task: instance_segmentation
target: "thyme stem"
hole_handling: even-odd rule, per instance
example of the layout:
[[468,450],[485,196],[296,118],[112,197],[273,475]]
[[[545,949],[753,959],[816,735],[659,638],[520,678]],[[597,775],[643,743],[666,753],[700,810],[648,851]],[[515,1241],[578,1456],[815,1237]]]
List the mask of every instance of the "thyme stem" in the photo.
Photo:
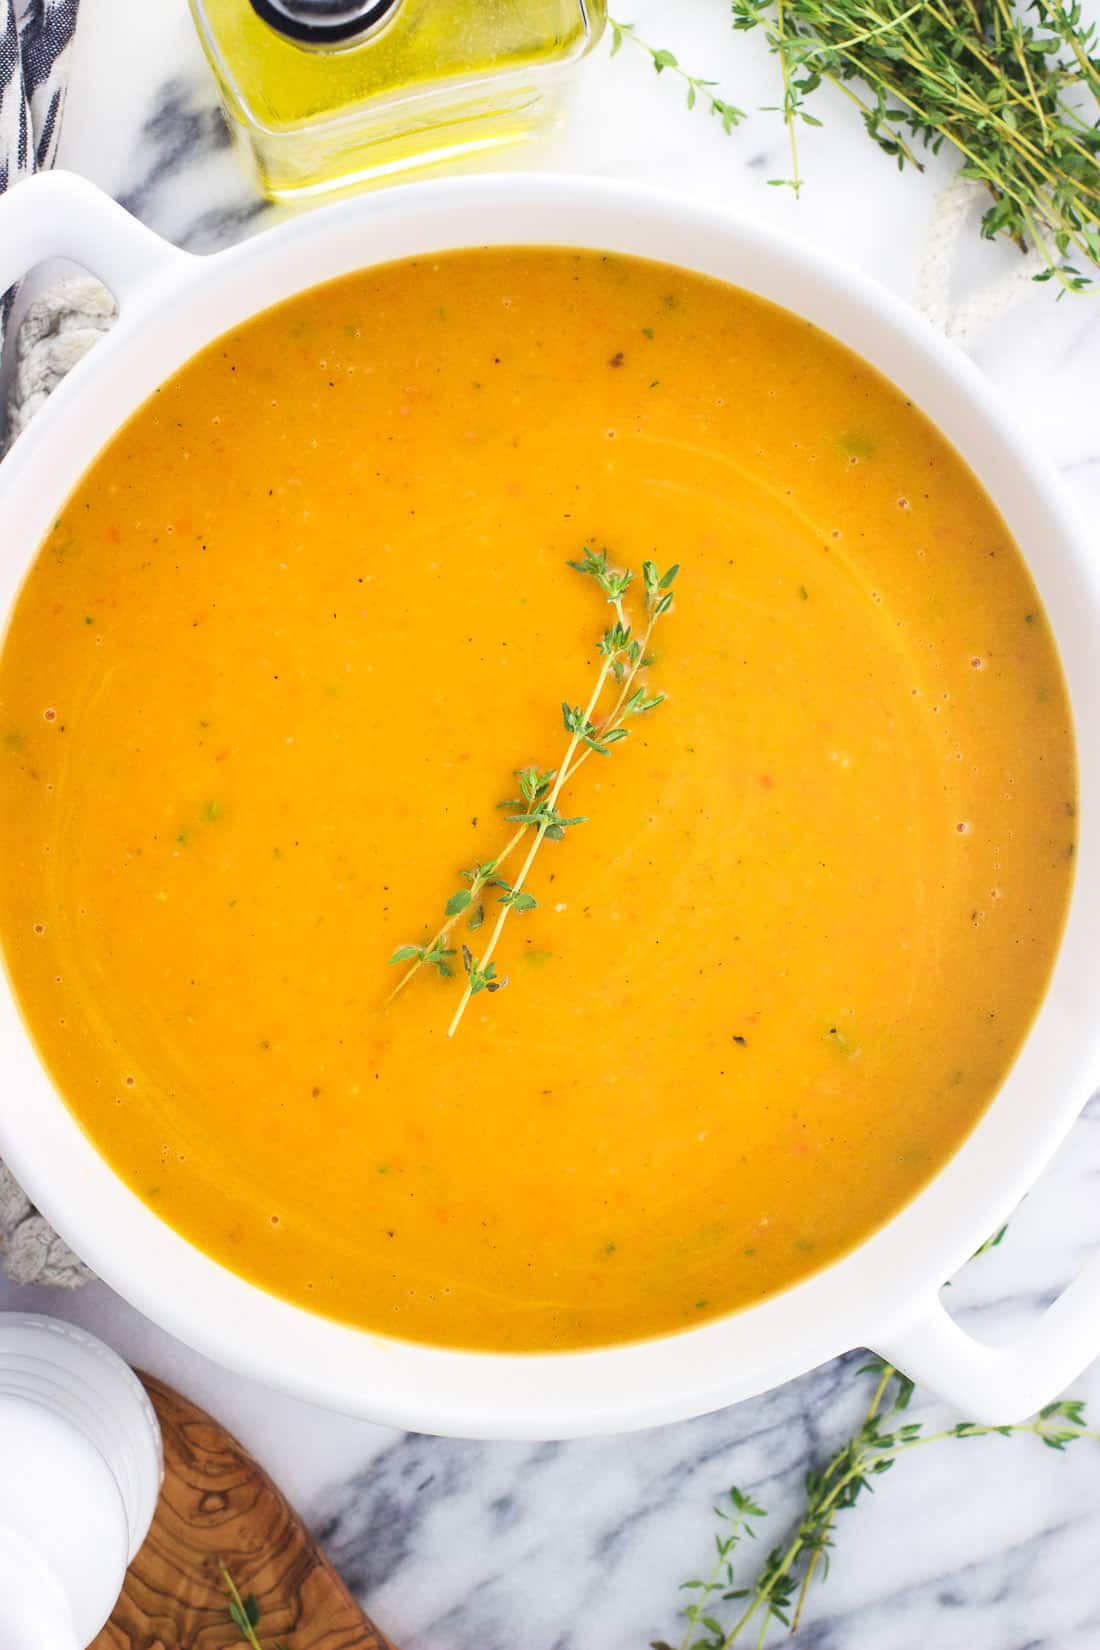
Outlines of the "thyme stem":
[[[584,822],[583,818],[564,819],[557,807],[565,789],[591,754],[609,755],[612,745],[628,737],[627,720],[658,707],[665,695],[650,695],[637,681],[640,671],[651,662],[647,652],[656,621],[673,606],[672,586],[680,569],[676,564],[662,576],[655,564],[647,560],[642,567],[646,624],[641,638],[634,637],[624,601],[635,574],[610,567],[606,549],[597,555],[585,547],[582,560],[568,565],[597,582],[614,611],[615,621],[598,639],[602,661],[586,706],[562,705],[563,722],[569,738],[559,767],[543,771],[531,766],[516,771],[521,796],[501,805],[519,810],[508,817],[518,828],[497,856],[462,873],[470,884],[447,900],[444,921],[426,945],[399,945],[389,961],[411,963],[386,1000],[390,1003],[424,966],[434,967],[443,977],[451,976],[454,948],[447,943],[464,914],[472,930],[484,920],[484,906],[475,903],[484,889],[503,888],[498,910],[487,944],[477,960],[466,943],[460,947],[467,981],[446,1035],[453,1039],[472,997],[481,991],[498,992],[508,981],[496,977],[495,955],[510,913],[532,910],[538,903],[525,887],[543,842],[560,839],[568,828]],[[499,872],[530,833],[532,837],[515,881],[509,882]],[[598,708],[612,678],[619,689],[609,712],[601,716]]]
[[612,41],[610,56],[614,57],[621,48],[624,40],[629,40],[649,57],[658,76],[669,70],[687,85],[687,109],[694,109],[700,96],[711,114],[719,117],[724,132],[728,134],[746,117],[744,111],[719,96],[713,89],[717,82],[695,76],[686,71],[671,51],[654,47],[636,32],[635,25],[608,18]]
[[[250,1650],[264,1650],[256,1633],[256,1625],[261,1617],[260,1607],[254,1595],[250,1594],[243,1598],[224,1560],[218,1558],[218,1567],[230,1597],[229,1617]],[[277,1642],[271,1650],[285,1650],[285,1646]]]
[[791,83],[791,68],[787,51],[784,15],[784,0],[776,0],[776,33],[779,44],[779,55],[783,88],[783,101],[784,119],[788,135],[792,172],[790,186],[796,198],[800,196],[801,186],[798,151],[794,120],[797,105]]
[[[423,950],[425,954],[415,959],[410,967],[386,998],[387,1005],[397,997],[426,963],[426,955],[434,953],[442,954],[442,950],[464,913],[459,911],[445,921]],[[512,836],[506,845],[491,863],[492,870],[481,866],[470,885],[471,902],[475,900],[492,879],[493,874],[507,862],[530,828],[522,825]]]
[[[914,1386],[893,1367],[875,1358],[866,1368],[878,1375],[874,1391],[860,1426],[819,1472],[809,1471],[806,1480],[806,1503],[788,1544],[773,1549],[751,1587],[735,1587],[730,1552],[740,1535],[736,1517],[749,1499],[737,1488],[728,1492],[735,1514],[716,1508],[719,1517],[731,1522],[731,1536],[718,1541],[720,1563],[706,1580],[684,1584],[698,1590],[698,1601],[687,1607],[688,1633],[680,1650],[730,1650],[753,1626],[756,1650],[763,1650],[772,1624],[777,1622],[791,1633],[797,1631],[814,1577],[826,1572],[836,1513],[854,1506],[872,1478],[889,1470],[902,1455],[945,1440],[1030,1434],[1059,1453],[1078,1440],[1100,1441],[1100,1432],[1086,1425],[1084,1404],[1072,1398],[1051,1403],[1029,1421],[997,1427],[964,1422],[935,1433],[924,1433],[921,1423],[904,1420]],[[722,1601],[744,1601],[730,1628],[723,1628],[713,1613],[703,1614],[725,1577]],[[653,1650],[671,1650],[660,1641]],[[753,1507],[754,1516],[764,1516],[763,1510]],[[707,1636],[696,1636],[700,1624]]]
[[[547,799],[548,812],[552,815],[569,773],[570,764],[581,738],[580,731],[574,731]],[[522,891],[547,830],[548,821],[538,825],[532,842],[512,887],[515,894]],[[492,958],[514,904],[510,902],[501,906],[488,942],[479,962],[479,967],[484,970]],[[609,655],[602,665],[585,712],[585,724],[590,725],[611,670],[614,656]],[[454,1037],[472,995],[472,979],[468,980],[457,1009],[448,1030],[448,1037]]]

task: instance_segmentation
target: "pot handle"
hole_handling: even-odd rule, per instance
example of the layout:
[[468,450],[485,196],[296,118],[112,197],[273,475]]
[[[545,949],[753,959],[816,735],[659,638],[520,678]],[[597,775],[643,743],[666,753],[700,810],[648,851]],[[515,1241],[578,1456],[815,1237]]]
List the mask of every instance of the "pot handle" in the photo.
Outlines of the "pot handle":
[[151,231],[99,188],[74,173],[53,170],[27,178],[0,196],[0,294],[10,287],[38,262],[55,257],[69,258],[93,272],[112,290],[122,310],[130,298],[161,274],[194,258]]
[[894,1366],[956,1407],[966,1418],[988,1426],[1009,1425],[1026,1419],[1063,1392],[1100,1353],[1100,1255],[1098,1251],[1029,1331],[1008,1346],[992,1347],[968,1335],[950,1316],[937,1295],[927,1299],[894,1330],[875,1336],[875,1349]]

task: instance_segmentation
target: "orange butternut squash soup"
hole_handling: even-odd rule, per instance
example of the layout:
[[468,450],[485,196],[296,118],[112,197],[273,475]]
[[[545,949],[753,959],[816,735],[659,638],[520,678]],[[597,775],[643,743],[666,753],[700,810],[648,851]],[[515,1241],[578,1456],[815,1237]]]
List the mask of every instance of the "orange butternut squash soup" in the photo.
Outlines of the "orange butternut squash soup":
[[377,269],[304,293],[218,340],[163,385],[101,454],[60,514],[21,592],[0,666],[0,920],[9,968],[31,1033],[77,1120],[124,1181],[174,1228],[232,1270],[312,1310],[405,1339],[487,1349],[565,1349],[673,1331],[764,1298],[850,1250],[915,1194],[971,1130],[1003,1079],[1043,996],[1070,892],[1075,783],[1071,720],[1055,645],[1018,547],[962,460],[896,388],[809,323],[742,292],[664,266],[560,249],[481,250]]

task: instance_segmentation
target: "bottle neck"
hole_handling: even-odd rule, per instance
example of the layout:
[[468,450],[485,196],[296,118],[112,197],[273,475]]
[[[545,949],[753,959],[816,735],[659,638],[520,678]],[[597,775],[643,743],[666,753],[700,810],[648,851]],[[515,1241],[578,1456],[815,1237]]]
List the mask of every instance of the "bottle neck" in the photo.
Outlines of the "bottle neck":
[[295,42],[321,48],[356,44],[384,26],[399,8],[403,0],[250,0],[254,12],[276,32]]

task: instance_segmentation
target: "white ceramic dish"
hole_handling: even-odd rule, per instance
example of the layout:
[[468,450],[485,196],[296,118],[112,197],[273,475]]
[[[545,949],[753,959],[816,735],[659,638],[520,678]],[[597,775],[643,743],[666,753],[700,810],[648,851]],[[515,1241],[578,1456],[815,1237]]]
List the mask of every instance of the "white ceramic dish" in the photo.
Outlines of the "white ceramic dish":
[[[992,1351],[958,1330],[939,1302],[939,1286],[1014,1208],[1069,1128],[1100,1077],[1100,1033],[1093,948],[1100,921],[1100,744],[1081,739],[1080,861],[1068,926],[1046,1002],[1006,1084],[973,1134],[921,1195],[851,1255],[762,1305],[676,1335],[601,1351],[515,1356],[455,1352],[391,1341],[310,1314],[242,1281],[181,1239],[120,1183],[76,1124],[39,1063],[7,985],[0,986],[0,1152],[68,1241],[112,1286],[165,1328],[225,1365],[331,1407],[422,1430],[481,1437],[558,1437],[635,1428],[701,1413],[774,1386],[854,1346],[869,1345],[980,1421],[1018,1420],[1060,1391],[1100,1349],[1100,1254],[1018,1345]],[[339,203],[206,259],[174,250],[82,180],[56,173],[21,184],[0,201],[0,290],[45,256],[67,255],[101,275],[120,297],[120,324],[66,380],[0,467],[0,611],[7,613],[56,510],[109,435],[161,380],[211,338],[297,290],[374,262],[480,244],[568,244],[642,255],[729,280],[801,313],[867,358],[918,403],[962,453],[995,499],[1029,560],[1060,647],[1079,733],[1100,723],[1100,579],[1086,536],[1053,475],[1024,442],[980,373],[913,312],[858,276],[770,230],[670,196],[591,180],[509,175],[421,183]]]

